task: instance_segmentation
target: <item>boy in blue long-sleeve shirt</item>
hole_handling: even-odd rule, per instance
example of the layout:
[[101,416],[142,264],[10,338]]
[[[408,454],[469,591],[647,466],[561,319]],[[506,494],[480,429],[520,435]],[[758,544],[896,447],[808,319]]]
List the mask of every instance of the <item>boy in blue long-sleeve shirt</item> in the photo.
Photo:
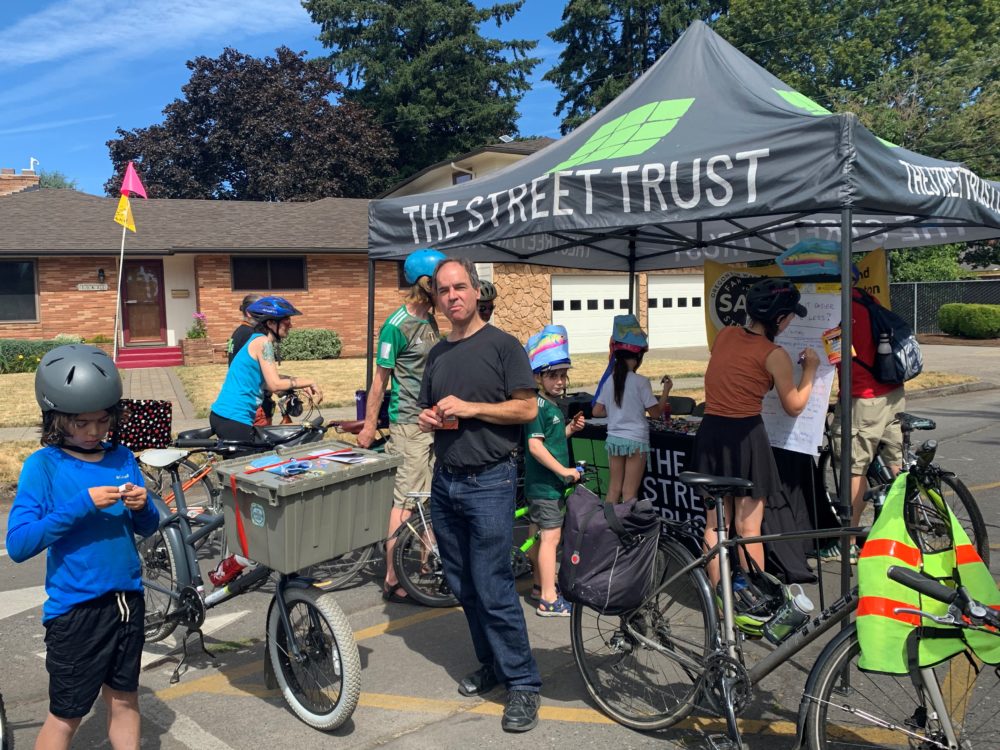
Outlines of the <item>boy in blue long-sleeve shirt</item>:
[[46,550],[46,600],[43,609],[50,704],[49,713],[36,742],[36,748],[68,748],[81,721],[101,692],[107,702],[109,739],[115,749],[139,747],[138,675],[143,644],[144,610],[140,564],[133,535],[148,536],[158,528],[159,516],[154,506],[147,501],[142,475],[130,450],[104,439],[120,420],[121,379],[108,355],[93,347],[70,345],[56,348],[44,356],[36,374],[36,396],[43,411],[42,446],[24,462],[9,519],[6,544],[11,559],[20,563]]

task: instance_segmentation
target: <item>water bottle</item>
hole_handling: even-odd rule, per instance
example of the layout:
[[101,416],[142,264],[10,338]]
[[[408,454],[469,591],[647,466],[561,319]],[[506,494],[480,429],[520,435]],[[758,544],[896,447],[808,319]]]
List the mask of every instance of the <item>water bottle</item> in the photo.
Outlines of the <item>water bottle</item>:
[[876,361],[878,365],[877,369],[884,379],[890,380],[894,374],[895,370],[895,364],[893,360],[892,349],[888,333],[880,333],[876,351],[877,352]]
[[763,635],[773,644],[778,645],[800,626],[807,621],[814,608],[813,603],[798,584],[790,584],[788,588],[788,595],[784,603],[772,617],[763,625]]

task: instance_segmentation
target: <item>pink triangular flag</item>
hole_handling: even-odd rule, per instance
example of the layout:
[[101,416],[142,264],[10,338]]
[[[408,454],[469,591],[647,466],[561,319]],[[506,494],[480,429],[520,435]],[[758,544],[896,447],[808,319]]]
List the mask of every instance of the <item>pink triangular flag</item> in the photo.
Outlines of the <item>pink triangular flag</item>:
[[126,171],[124,179],[120,191],[122,195],[128,195],[129,192],[142,197],[143,199],[147,199],[145,189],[141,182],[132,162],[129,162]]

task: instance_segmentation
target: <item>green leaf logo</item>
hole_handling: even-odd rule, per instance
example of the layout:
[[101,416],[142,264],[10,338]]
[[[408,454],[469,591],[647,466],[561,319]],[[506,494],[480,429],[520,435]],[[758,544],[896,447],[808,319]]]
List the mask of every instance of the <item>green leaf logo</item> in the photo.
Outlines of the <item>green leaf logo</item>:
[[555,167],[550,171],[563,170],[586,163],[633,156],[644,153],[655,145],[670,132],[695,100],[688,98],[657,101],[638,108],[605,124],[566,160]]
[[810,114],[817,115],[827,115],[832,113],[828,110],[812,100],[808,97],[794,90],[783,90],[773,89],[779,96],[792,106],[805,111]]

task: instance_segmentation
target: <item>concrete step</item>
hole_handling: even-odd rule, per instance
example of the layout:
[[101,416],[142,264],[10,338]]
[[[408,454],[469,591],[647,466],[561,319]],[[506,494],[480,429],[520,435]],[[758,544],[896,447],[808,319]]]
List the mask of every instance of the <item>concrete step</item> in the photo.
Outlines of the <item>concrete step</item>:
[[140,347],[123,349],[119,351],[116,363],[119,368],[128,369],[177,366],[183,364],[183,355],[181,347],[157,346],[155,347]]

